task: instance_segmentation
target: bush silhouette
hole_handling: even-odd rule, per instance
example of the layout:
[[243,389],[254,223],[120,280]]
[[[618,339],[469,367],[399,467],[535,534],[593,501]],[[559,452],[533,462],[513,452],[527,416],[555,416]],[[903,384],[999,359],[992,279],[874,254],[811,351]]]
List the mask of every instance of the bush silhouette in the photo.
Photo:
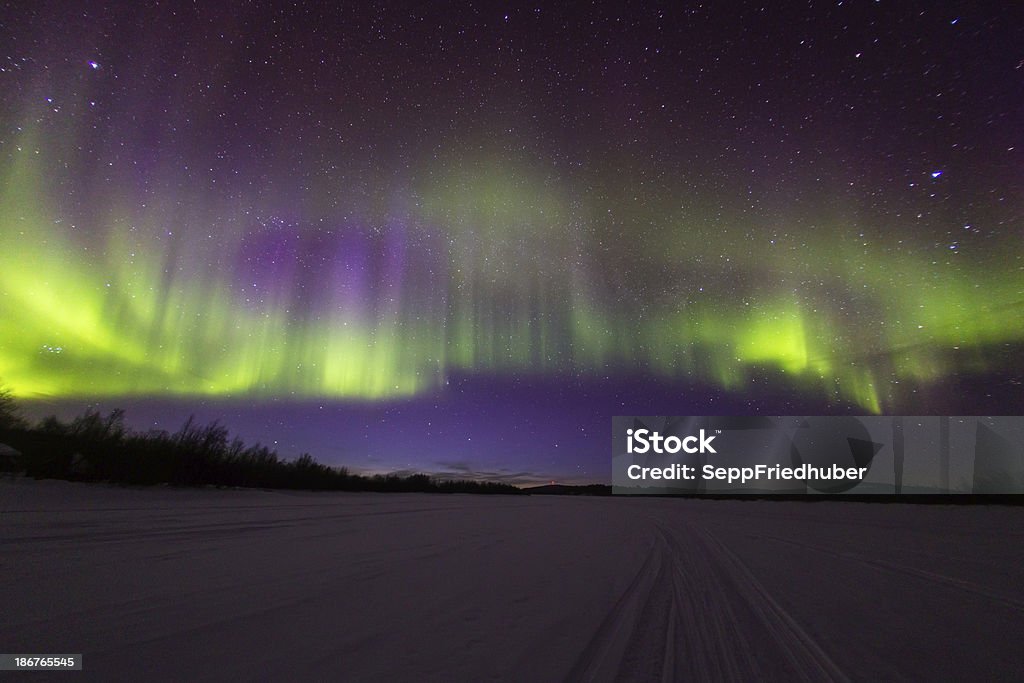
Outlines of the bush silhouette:
[[22,428],[26,426],[16,402],[9,389],[0,384],[0,430]]
[[350,473],[346,468],[321,464],[306,452],[293,460],[284,460],[274,451],[260,444],[248,445],[238,438],[229,439],[229,430],[217,421],[201,426],[191,417],[173,434],[160,430],[136,433],[126,427],[122,409],[105,415],[91,408],[67,424],[51,415],[31,429],[19,417],[14,404],[6,393],[7,404],[0,397],[0,410],[14,417],[0,423],[0,441],[20,451],[20,467],[28,476],[149,485],[158,484],[349,491],[475,493],[523,493],[519,488],[506,484],[459,480],[438,480],[424,474],[363,476]]

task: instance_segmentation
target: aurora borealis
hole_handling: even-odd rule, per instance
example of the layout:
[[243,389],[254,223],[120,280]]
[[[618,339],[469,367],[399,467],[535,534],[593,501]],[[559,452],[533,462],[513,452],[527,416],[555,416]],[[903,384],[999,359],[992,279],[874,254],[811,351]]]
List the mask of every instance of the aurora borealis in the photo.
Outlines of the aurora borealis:
[[[281,401],[329,403],[341,411],[417,413],[416,401],[438,407],[457,385],[504,383],[489,409],[506,415],[535,402],[539,386],[559,385],[561,401],[585,407],[597,390],[613,396],[648,379],[665,386],[713,388],[738,405],[749,392],[799,396],[824,411],[914,414],[917,397],[968,377],[1019,388],[1024,326],[1022,33],[1009,8],[902,3],[814,3],[786,9],[736,3],[639,9],[597,5],[473,5],[430,9],[393,2],[343,8],[282,4],[173,3],[151,8],[104,2],[75,14],[46,2],[5,6],[0,36],[0,380],[22,399],[118,403],[230,401],[266,412]],[[506,453],[498,459],[424,434],[408,466],[479,459],[556,476],[607,458],[604,436],[583,440],[566,456]],[[409,447],[419,426],[387,426]],[[545,435],[578,429],[553,416]],[[486,411],[463,429],[493,432],[486,424]],[[692,401],[669,412],[716,412]],[[615,413],[601,413],[587,428],[598,429]]]

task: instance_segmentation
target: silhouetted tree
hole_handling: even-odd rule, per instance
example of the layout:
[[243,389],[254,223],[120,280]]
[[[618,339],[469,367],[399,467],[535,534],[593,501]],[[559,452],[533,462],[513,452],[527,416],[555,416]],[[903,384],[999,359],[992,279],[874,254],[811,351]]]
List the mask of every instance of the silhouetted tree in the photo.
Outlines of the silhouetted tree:
[[23,429],[26,425],[19,407],[10,389],[0,384],[0,430],[17,429]]
[[123,410],[116,410],[107,415],[91,408],[67,424],[52,416],[42,420],[35,429],[22,429],[13,445],[22,452],[29,476],[109,481],[139,484],[205,485],[323,490],[522,493],[510,485],[463,481],[439,481],[423,474],[366,477],[352,474],[342,467],[333,467],[317,462],[308,452],[291,461],[282,460],[277,453],[259,444],[248,446],[239,438],[229,440],[228,429],[218,422],[200,426],[191,416],[174,435],[164,431],[134,432],[126,427]]

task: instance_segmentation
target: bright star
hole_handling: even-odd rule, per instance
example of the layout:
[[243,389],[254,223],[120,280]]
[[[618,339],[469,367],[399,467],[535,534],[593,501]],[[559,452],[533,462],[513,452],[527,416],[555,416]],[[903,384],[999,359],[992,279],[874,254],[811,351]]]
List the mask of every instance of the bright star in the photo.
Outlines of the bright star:
[[931,174],[932,179],[940,177],[943,173],[943,171],[941,170],[936,170],[938,171],[933,171]]

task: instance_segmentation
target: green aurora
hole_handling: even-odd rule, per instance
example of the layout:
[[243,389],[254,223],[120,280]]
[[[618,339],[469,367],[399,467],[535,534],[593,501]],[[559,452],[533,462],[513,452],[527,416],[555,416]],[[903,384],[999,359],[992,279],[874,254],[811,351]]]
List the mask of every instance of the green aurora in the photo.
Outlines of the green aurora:
[[59,157],[26,131],[3,172],[0,201],[0,378],[19,397],[142,396],[296,396],[372,401],[417,395],[443,385],[449,373],[568,373],[601,376],[621,370],[713,383],[736,392],[763,373],[784,375],[793,386],[878,413],[893,406],[896,383],[925,384],[954,374],[998,371],[998,348],[1024,342],[1022,242],[1003,239],[976,259],[948,244],[923,244],[906,231],[875,240],[861,222],[845,222],[823,210],[801,209],[799,239],[771,224],[659,200],[631,202],[593,183],[557,181],[541,162],[517,164],[471,153],[426,167],[404,191],[405,199],[345,221],[261,221],[223,201],[150,193],[144,200],[113,190],[92,199],[88,216],[62,193],[54,167]]

